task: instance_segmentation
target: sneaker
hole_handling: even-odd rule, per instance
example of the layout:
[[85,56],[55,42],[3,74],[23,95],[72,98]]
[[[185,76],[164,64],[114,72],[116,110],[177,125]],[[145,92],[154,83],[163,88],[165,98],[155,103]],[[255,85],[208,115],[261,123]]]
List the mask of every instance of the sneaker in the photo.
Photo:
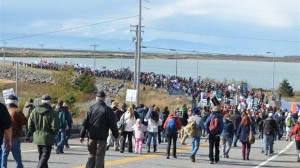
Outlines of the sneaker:
[[114,149],[114,151],[120,151],[119,148],[115,148],[117,149]]
[[195,162],[195,156],[194,155],[190,155],[190,158],[192,162]]
[[55,148],[55,153],[57,154],[61,153],[60,152],[58,148]]
[[210,164],[214,164],[214,161],[211,161]]

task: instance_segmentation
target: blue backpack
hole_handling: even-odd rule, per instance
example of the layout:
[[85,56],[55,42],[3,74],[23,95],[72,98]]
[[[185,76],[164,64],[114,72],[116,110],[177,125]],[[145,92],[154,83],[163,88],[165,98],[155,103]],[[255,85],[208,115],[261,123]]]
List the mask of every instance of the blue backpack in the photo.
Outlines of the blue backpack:
[[176,135],[178,131],[178,128],[176,122],[176,118],[170,118],[168,121],[168,122],[165,129],[165,133],[168,135]]

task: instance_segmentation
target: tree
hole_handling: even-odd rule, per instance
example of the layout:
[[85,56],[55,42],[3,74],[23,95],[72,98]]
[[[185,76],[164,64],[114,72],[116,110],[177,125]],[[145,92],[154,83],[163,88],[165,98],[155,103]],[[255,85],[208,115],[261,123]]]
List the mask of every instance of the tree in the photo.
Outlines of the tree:
[[74,83],[74,68],[72,67],[63,67],[59,70],[61,71],[53,72],[52,76],[52,80],[53,84],[50,88],[50,95],[54,98],[52,99],[57,100],[58,98],[62,98],[64,100],[68,103],[72,103],[68,105],[70,105],[76,102],[81,97],[83,97],[83,93],[78,89]]
[[89,74],[89,73],[86,72],[84,73],[75,79],[74,84],[77,86],[79,90],[86,94],[89,93],[93,93],[97,91],[97,89],[95,83],[96,81],[94,77]]
[[278,89],[279,94],[282,94],[280,95],[290,97],[294,96],[292,85],[291,87],[289,83],[287,80],[288,79],[284,79],[280,84],[279,88]]

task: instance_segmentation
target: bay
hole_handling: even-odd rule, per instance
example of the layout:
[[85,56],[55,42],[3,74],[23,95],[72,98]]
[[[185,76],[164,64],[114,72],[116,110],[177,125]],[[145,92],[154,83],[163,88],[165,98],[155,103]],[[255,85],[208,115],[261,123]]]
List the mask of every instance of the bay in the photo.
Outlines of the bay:
[[[201,79],[208,78],[215,79],[219,81],[225,81],[223,80],[231,81],[231,80],[248,82],[251,87],[257,88],[272,89],[273,62],[243,61],[221,60],[203,60],[179,59],[177,61],[177,76],[197,78],[197,62],[198,64],[198,73]],[[282,79],[287,79],[290,84],[296,91],[300,91],[300,63],[275,62],[274,77],[274,84],[277,89]],[[141,72],[153,72],[168,75],[175,75],[176,71],[176,60],[164,59],[141,59]],[[102,70],[104,66],[108,70],[120,69],[122,67],[129,67],[133,72],[134,68],[134,59],[103,59],[98,58],[96,61],[96,69]],[[65,63],[93,67],[94,62],[94,58],[42,58],[50,62]],[[17,57],[6,57],[6,60],[13,61],[20,61],[28,63],[39,62],[41,58],[31,57],[27,58]]]

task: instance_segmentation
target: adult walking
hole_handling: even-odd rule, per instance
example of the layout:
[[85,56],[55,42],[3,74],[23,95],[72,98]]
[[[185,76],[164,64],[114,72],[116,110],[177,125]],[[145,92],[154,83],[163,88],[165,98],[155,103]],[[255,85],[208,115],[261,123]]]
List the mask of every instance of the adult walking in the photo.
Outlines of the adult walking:
[[87,113],[86,117],[83,122],[81,131],[80,132],[80,142],[83,143],[87,131],[89,136],[88,145],[89,157],[85,168],[104,168],[104,161],[106,150],[106,142],[108,134],[110,128],[115,139],[119,136],[119,134],[116,122],[116,116],[110,107],[109,107],[104,103],[106,95],[103,91],[99,91],[96,95],[96,104],[92,105]]
[[285,120],[286,130],[286,141],[289,141],[287,140],[291,141],[290,136],[289,136],[293,126],[295,125],[295,121],[294,118],[293,118],[291,113],[289,112]]
[[120,121],[121,123],[125,123],[125,128],[121,136],[121,148],[120,152],[122,153],[124,152],[126,139],[128,138],[128,151],[129,153],[133,153],[132,144],[133,130],[133,126],[136,122],[136,118],[135,118],[133,106],[131,105],[123,115],[121,116]]
[[6,101],[6,104],[8,108],[8,111],[10,115],[12,126],[12,138],[11,143],[12,141],[11,149],[9,150],[6,149],[6,142],[3,143],[2,148],[2,161],[1,166],[2,168],[6,168],[7,166],[7,162],[8,156],[11,150],[14,160],[16,164],[16,168],[22,168],[24,167],[22,162],[21,147],[21,142],[20,138],[22,133],[22,126],[27,124],[27,119],[22,112],[22,110],[18,108],[17,103],[18,105],[18,99],[17,97],[13,95],[9,95],[9,96]]
[[64,153],[63,150],[66,143],[66,129],[67,127],[71,127],[71,120],[72,120],[69,112],[63,106],[64,103],[62,99],[58,99],[58,100],[57,104],[54,110],[58,113],[59,121],[59,131],[57,135],[56,136],[56,146],[55,150],[56,154],[60,154]]
[[[159,118],[159,114],[160,109],[154,105],[149,110],[146,117],[146,121],[148,121],[147,134],[147,145],[148,149],[147,152],[150,153],[150,149],[152,138],[153,140],[153,152],[156,152],[157,150],[157,144],[158,126],[161,125],[161,121],[162,122]],[[154,110],[151,109],[155,108],[154,109]]]
[[[28,120],[30,115],[32,111],[35,107],[33,104],[33,99],[29,99],[29,101],[27,102],[25,102],[25,104],[23,108],[23,113],[27,119]],[[30,138],[32,135],[32,134],[30,131],[29,133],[28,126],[26,126],[25,139],[26,142],[30,142]]]
[[169,159],[170,153],[170,149],[172,141],[173,141],[173,157],[176,158],[177,158],[176,151],[177,136],[178,130],[180,130],[182,128],[181,125],[179,118],[175,115],[175,111],[177,110],[172,111],[166,120],[163,127],[165,129],[166,137],[168,142],[166,151],[167,159]]
[[[11,148],[11,141],[12,135],[11,122],[9,113],[5,105],[1,103],[0,104],[0,138],[0,144],[4,143],[3,142],[3,138],[5,141],[5,146],[2,146],[6,148],[6,150],[10,150]],[[2,163],[2,149],[0,146],[0,167]]]
[[181,108],[182,114],[183,114],[182,118],[180,118],[181,123],[182,127],[180,133],[181,131],[181,144],[184,145],[185,145],[185,141],[188,137],[187,132],[186,133],[185,128],[188,122],[187,121],[189,116],[188,115],[188,110],[186,106],[186,104],[184,104]]
[[264,120],[263,129],[264,127],[264,151],[265,155],[272,154],[274,153],[273,148],[275,132],[277,129],[277,125],[275,119],[273,119],[273,113],[269,113],[268,118]]
[[29,131],[33,133],[33,142],[37,145],[39,154],[39,161],[37,167],[38,168],[48,168],[48,161],[50,157],[51,151],[55,141],[55,137],[57,134],[59,130],[59,121],[58,114],[54,111],[50,105],[51,99],[52,98],[48,95],[43,95],[42,98],[41,102],[42,104],[38,106],[33,110],[31,115],[30,116],[28,121],[28,125]]
[[233,143],[234,147],[237,147],[237,140],[238,142],[237,131],[239,126],[242,119],[241,115],[239,111],[240,110],[235,109],[234,113],[231,117],[231,120],[233,124],[235,132],[234,131],[234,136]]
[[249,117],[250,116],[245,115],[242,119],[242,120],[238,128],[237,135],[239,139],[242,144],[242,152],[243,160],[249,160],[249,157],[251,148],[251,144],[249,138],[250,131],[253,131],[253,129],[251,125],[251,121]]
[[297,162],[300,162],[300,117],[298,117],[298,121],[296,125],[295,123],[295,125],[292,131],[291,130],[290,138],[291,140],[291,136],[295,135],[296,148],[297,152]]
[[196,106],[193,110],[193,115],[189,117],[188,122],[189,123],[195,122],[194,123],[195,135],[191,135],[192,141],[192,148],[190,158],[192,162],[195,162],[195,155],[196,155],[200,145],[200,141],[202,134],[202,130],[205,129],[204,123],[203,119],[199,116],[200,111]]
[[[220,140],[220,136],[223,130],[223,125],[224,127],[222,116],[220,115],[220,111],[218,106],[215,106],[212,110],[212,112],[210,116],[207,119],[205,123],[205,127],[208,134],[209,144],[209,152],[210,164],[218,163],[220,159],[219,160],[219,155],[220,151],[219,150]],[[214,147],[215,149],[215,154],[214,151]]]
[[227,114],[225,114],[223,118],[224,126],[221,136],[222,149],[223,153],[223,157],[225,158],[229,158],[229,151],[230,151],[233,140],[233,138],[235,131],[233,124],[230,120],[230,116],[227,112]]

